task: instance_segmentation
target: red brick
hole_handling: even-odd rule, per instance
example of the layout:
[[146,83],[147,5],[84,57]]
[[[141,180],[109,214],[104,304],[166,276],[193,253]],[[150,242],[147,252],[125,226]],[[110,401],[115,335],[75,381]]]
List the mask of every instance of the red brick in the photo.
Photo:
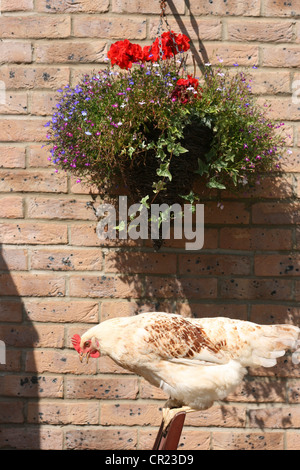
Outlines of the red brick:
[[[50,42],[40,42],[36,44],[35,51],[35,59],[36,63],[73,63],[103,63],[106,57],[107,52],[106,49],[106,42],[99,40],[95,40],[91,42],[71,41],[54,40]],[[0,51],[0,58],[1,56],[1,49]]]
[[70,296],[81,297],[118,298],[126,298],[131,297],[136,298],[140,296],[141,292],[141,281],[136,276],[126,277],[117,277],[104,275],[100,276],[95,276],[87,274],[88,275],[73,275],[70,279]]
[[[97,360],[89,361],[89,363],[84,362],[80,362],[78,354],[75,350],[69,351],[55,351],[57,350],[46,348],[48,349],[37,349],[27,352],[25,370],[27,372],[38,372],[38,374],[46,372],[51,372],[61,374],[95,374],[97,370]],[[70,347],[72,346],[70,341]]]
[[44,126],[45,121],[38,119],[20,119],[16,120],[8,118],[0,120],[0,141],[9,142],[26,142],[28,141],[41,142],[46,139],[46,134]]
[[108,11],[109,5],[109,0],[81,0],[74,3],[67,3],[60,0],[36,0],[36,7],[37,11],[48,13],[77,13],[81,12],[90,13],[102,13]]
[[7,295],[34,296],[38,297],[43,296],[59,296],[64,295],[65,289],[65,278],[58,276],[54,276],[49,274],[13,273],[7,274],[0,274],[0,295]]
[[1,12],[5,12],[10,11],[12,12],[17,11],[28,11],[33,10],[34,6],[33,4],[33,0],[1,0]]
[[[299,105],[295,104],[291,98],[292,97],[268,97],[267,99],[259,97],[257,101],[257,104],[263,107],[265,105],[270,106],[267,111],[267,115],[272,119],[283,121],[298,121],[299,117]],[[300,51],[299,56],[300,58]]]
[[266,71],[262,69],[257,69],[251,73],[252,76],[251,89],[254,94],[259,94],[274,95],[280,93],[290,93],[290,72],[285,70],[278,70],[274,71],[270,70]]
[[64,329],[63,325],[56,325],[39,323],[39,324],[33,327],[32,325],[17,325],[13,326],[7,325],[3,327],[3,337],[7,345],[21,348],[38,347],[48,347],[59,348],[63,346]]
[[112,272],[141,273],[158,274],[175,274],[177,269],[177,262],[176,255],[165,253],[153,253],[141,252],[137,253],[127,252],[121,252],[120,251],[108,253],[105,257],[105,272],[109,273]]
[[79,425],[88,424],[86,425],[98,424],[98,412],[99,404],[94,402],[80,403],[69,403],[65,401],[64,402],[59,402],[55,403],[51,402],[33,402],[28,404],[28,417],[27,419],[29,423],[50,424],[60,424],[67,425],[65,424]]
[[31,144],[28,148],[28,166],[31,167],[37,167],[41,168],[52,167],[53,169],[53,163],[47,159],[50,157],[50,147],[46,146],[41,147],[41,145],[37,144]]
[[179,273],[182,274],[205,275],[203,276],[212,275],[216,276],[229,275],[245,275],[250,274],[251,268],[251,262],[249,257],[223,254],[215,255],[209,255],[205,254],[197,255],[179,255]]
[[58,376],[54,377],[50,376],[34,375],[26,375],[24,374],[20,375],[6,374],[0,384],[1,396],[8,397],[29,397],[33,398],[37,397],[44,398],[63,398],[63,378]]
[[296,150],[291,150],[292,153],[286,153],[283,157],[280,162],[281,170],[285,172],[289,172],[294,173],[292,172],[299,173],[300,171],[300,152]]
[[[23,198],[19,196],[5,196],[0,198],[0,217],[7,218],[23,218],[24,214],[23,203]],[[0,222],[0,233],[2,237],[1,231],[2,232],[1,228],[2,224]],[[1,238],[1,242],[4,242],[4,239]]]
[[244,380],[235,390],[235,391],[227,396],[226,401],[230,402],[257,403],[281,403],[286,401],[286,386],[285,382],[273,381],[272,379],[264,378],[252,378],[249,380]]
[[259,255],[255,256],[254,261],[254,271],[257,276],[299,276],[300,270],[300,254],[293,254],[287,255]]
[[45,426],[27,427],[13,427],[3,427],[0,431],[0,447],[2,448],[20,450],[62,450],[63,446],[63,430],[56,427]]
[[3,146],[0,150],[0,168],[25,168],[25,148],[23,147],[11,146]]
[[13,16],[2,16],[0,26],[0,34],[2,38],[23,38],[21,39],[30,38],[64,38],[69,36],[71,31],[71,18],[66,17],[28,16],[19,17]]
[[140,395],[139,393],[140,398],[149,399],[163,400],[167,400],[169,397],[162,389],[150,384],[149,382],[142,378],[141,380],[140,389]]
[[91,201],[87,200],[72,199],[70,198],[59,199],[40,197],[33,197],[28,199],[28,217],[32,218],[47,219],[59,219],[66,220],[64,219],[81,220],[95,220],[96,217],[93,211],[88,204]]
[[42,66],[36,67],[33,65],[19,65],[9,64],[1,66],[0,74],[0,78],[5,84],[7,90],[12,89],[56,89],[68,83],[70,74],[69,67],[63,66],[58,67],[52,66]]
[[295,298],[296,300],[300,300],[300,281],[296,281],[295,284]]
[[14,406],[11,406],[11,402],[7,402],[3,401],[5,402],[0,402],[0,423],[6,423],[4,424],[13,423],[23,423],[24,421],[24,417],[23,404],[22,402],[14,403]]
[[270,324],[274,323],[281,324],[286,323],[298,325],[300,320],[300,308],[298,307],[289,306],[277,304],[264,304],[262,305],[258,304],[256,305],[252,305],[251,316],[251,321],[257,323]]
[[292,281],[288,280],[274,279],[266,279],[258,278],[252,279],[237,278],[233,279],[225,279],[221,281],[221,297],[225,299],[256,300],[262,299],[271,300],[291,300],[292,296]]
[[179,278],[181,279],[167,278],[162,276],[158,277],[150,276],[145,277],[145,290],[147,297],[161,298],[166,299],[174,298],[185,299],[183,298],[192,299],[213,299],[217,297],[217,279],[213,278]]
[[235,432],[214,431],[212,434],[212,449],[215,450],[284,450],[284,432],[255,432],[247,430],[241,433]]
[[216,426],[233,427],[237,428],[241,427],[245,427],[246,423],[246,409],[240,406],[224,405],[221,406],[216,404],[207,410],[204,410],[186,415],[185,426],[199,426],[203,427],[208,426]]
[[32,63],[32,48],[30,42],[21,42],[9,40],[5,40],[0,43],[0,59],[1,63]]
[[95,398],[104,400],[109,399],[121,400],[122,399],[135,399],[138,394],[138,378],[134,378],[125,376],[121,377],[102,377],[98,375],[97,378],[90,378],[72,377],[67,379],[66,384],[66,398],[71,399],[90,399]]
[[6,352],[6,364],[4,365],[0,365],[0,368],[1,372],[5,372],[5,374],[13,372],[15,373],[19,373],[21,371],[23,363],[22,356],[22,352],[21,350],[11,349],[7,349]]
[[50,223],[51,224],[39,223],[26,222],[22,223],[0,223],[0,237],[2,243],[13,244],[28,244],[32,245],[45,244],[60,244],[67,243],[67,228],[65,225],[61,225]]
[[136,425],[145,426],[156,426],[160,424],[162,414],[161,410],[164,402],[160,404],[154,403],[137,403],[133,402],[129,403],[109,402],[103,402],[101,408],[100,424],[105,426],[116,425],[123,425],[132,426]]
[[5,300],[1,299],[0,304],[0,312],[1,322],[21,322],[22,320],[23,315],[22,304],[20,300]]
[[67,429],[65,436],[66,449],[93,450],[132,450],[136,449],[137,443],[137,430],[133,429],[116,428],[116,429],[103,428],[99,427],[91,427],[88,431],[84,429]]
[[[223,65],[229,66],[233,66],[233,64],[237,63],[241,66],[253,66],[258,64],[259,60],[259,49],[257,45],[250,45],[239,43],[231,43],[225,44],[222,42],[216,47],[215,43],[210,43],[203,45],[201,45],[199,50],[200,54],[204,56],[208,56],[210,61],[212,65],[220,65],[219,59],[223,59]],[[192,65],[192,62],[189,63]]]
[[252,21],[245,19],[242,22],[240,17],[239,20],[228,20],[227,25],[228,35],[228,39],[234,41],[251,41],[270,42],[274,43],[281,42],[292,42],[294,37],[293,30],[293,22],[272,22],[264,19],[260,20],[256,19]]
[[103,356],[99,362],[99,372],[105,374],[130,374],[132,373],[127,370],[118,365],[111,359],[107,356]]
[[260,0],[246,0],[242,2],[237,1],[225,3],[221,2],[212,3],[208,1],[204,2],[201,0],[194,0],[190,6],[191,14],[196,15],[206,15],[229,16],[260,16]]
[[292,198],[294,195],[294,178],[288,175],[284,175],[279,177],[273,175],[271,176],[264,176],[258,179],[254,187],[248,190],[245,194],[246,197],[252,198],[271,199]]
[[291,250],[293,245],[292,232],[290,229],[279,229],[257,228],[239,228],[225,227],[220,229],[220,248],[224,249],[243,250]]
[[265,428],[281,429],[292,428],[300,428],[300,412],[299,408],[295,407],[291,408],[292,407],[276,408],[273,407],[272,409],[253,409],[249,410],[250,427],[255,427],[262,426]]
[[129,40],[136,39],[146,39],[146,19],[138,19],[123,17],[94,17],[74,16],[73,25],[74,30],[73,34],[75,37],[104,38],[110,38],[117,39],[125,37]]
[[97,249],[74,249],[66,248],[62,250],[53,248],[53,249],[46,248],[48,249],[37,249],[31,251],[31,269],[39,270],[40,269],[44,270],[63,271],[77,270],[81,271],[92,270],[102,270],[102,253]]
[[[161,13],[161,11],[159,3],[155,4],[154,2],[150,3],[145,0],[113,0],[112,5],[112,11],[115,13],[135,13],[133,14],[139,13],[144,14],[151,13],[149,14],[156,13]],[[174,0],[173,3],[177,14],[184,14],[184,0]],[[171,12],[168,4],[165,11],[167,15],[171,13]]]
[[128,247],[141,246],[143,242],[141,239],[133,240],[130,238],[123,240],[108,238],[103,240],[99,238],[96,232],[96,224],[78,224],[70,226],[70,237],[72,245],[79,246],[92,246],[115,247]]
[[300,403],[300,385],[299,380],[289,380],[288,383],[287,395],[288,397],[288,402],[292,404],[293,403]]
[[265,67],[300,67],[300,47],[296,46],[292,47],[292,46],[287,47],[285,46],[270,46],[268,47],[262,47],[261,50],[262,57],[261,61],[261,65]]
[[87,301],[83,300],[79,301],[69,301],[71,300],[64,301],[61,299],[57,300],[51,299],[47,299],[46,301],[30,299],[24,299],[24,308],[29,321],[38,322],[57,322],[61,323],[70,322],[97,323],[99,319],[98,314],[99,307],[97,302],[93,301]]
[[198,318],[207,317],[214,317],[218,316],[227,317],[243,320],[247,320],[248,313],[246,305],[241,305],[229,303],[222,304],[216,303],[211,304],[207,303],[205,304],[198,302],[200,303],[192,303],[176,302],[176,309],[175,313],[181,314],[186,317],[194,317]]
[[[197,18],[197,22],[193,24],[188,17],[187,21],[183,16],[181,30],[192,40],[197,40],[201,34],[202,40],[220,40],[222,36],[222,23],[220,19]],[[150,32],[149,34],[151,39],[155,39],[157,33],[159,20],[157,18],[150,21]],[[168,22],[170,27],[173,31],[178,31],[178,24],[176,19],[168,18]]]
[[204,205],[204,224],[248,224],[250,216],[249,214],[249,210],[246,205],[246,204],[238,202],[226,202],[223,209],[219,208],[216,202],[209,202]]
[[[55,111],[56,104],[59,100],[56,92],[42,91],[33,91],[30,96],[31,110],[31,114],[34,115],[41,116],[52,115]],[[49,147],[48,150],[49,152]]]
[[259,202],[254,204],[252,208],[252,219],[253,223],[258,224],[272,224],[279,225],[300,223],[300,217],[299,204],[294,202],[289,203],[287,202],[278,203],[264,202]]
[[265,0],[264,5],[263,13],[265,16],[276,17],[297,17],[299,14],[299,10],[297,10],[298,5],[297,4],[297,0],[291,0],[288,2],[284,0]]
[[62,174],[57,174],[53,171],[39,171],[35,170],[31,171],[27,170],[0,170],[0,192],[42,192],[67,193],[67,178]]
[[1,102],[0,107],[0,113],[4,115],[24,115],[28,114],[27,93],[24,92],[6,91],[5,96],[4,102]]
[[293,432],[294,431],[288,432],[286,434],[286,450],[300,450],[299,434],[298,430]]
[[27,270],[28,265],[27,258],[28,251],[24,249],[7,247],[3,246],[1,251],[0,262],[0,271],[15,270]]
[[135,315],[139,313],[145,313],[151,311],[157,311],[174,312],[174,307],[172,302],[165,301],[159,302],[144,301],[141,306],[139,301],[129,301],[117,300],[113,299],[110,301],[101,301],[101,321],[110,318],[126,316],[131,316]]

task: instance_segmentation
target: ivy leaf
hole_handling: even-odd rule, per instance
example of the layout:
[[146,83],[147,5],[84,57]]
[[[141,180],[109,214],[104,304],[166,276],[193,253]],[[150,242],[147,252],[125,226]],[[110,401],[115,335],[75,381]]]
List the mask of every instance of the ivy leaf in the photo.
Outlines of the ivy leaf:
[[180,197],[186,200],[191,204],[192,204],[196,201],[194,200],[199,200],[199,197],[195,195],[195,193],[191,190],[189,194],[185,195],[180,195]]
[[195,173],[200,175],[201,176],[205,173],[209,172],[208,171],[208,166],[200,159],[198,159],[198,168],[199,169],[195,170]]
[[167,177],[170,181],[172,180],[172,176],[169,170],[169,162],[165,162],[167,163],[163,163],[159,166],[161,167],[157,169],[157,175],[161,177]]
[[166,185],[164,181],[161,180],[157,182],[154,182],[152,186],[153,186],[154,189],[153,190],[154,193],[157,193],[161,191],[166,189]]
[[123,219],[119,225],[114,227],[115,230],[122,231],[125,229],[126,225],[124,220]]
[[209,188],[222,189],[226,189],[226,186],[225,186],[217,181],[213,178],[207,183],[207,185]]
[[150,208],[149,204],[147,202],[148,198],[149,200],[149,195],[147,195],[143,198],[142,198],[140,202],[141,202],[141,206],[142,205],[148,209]]

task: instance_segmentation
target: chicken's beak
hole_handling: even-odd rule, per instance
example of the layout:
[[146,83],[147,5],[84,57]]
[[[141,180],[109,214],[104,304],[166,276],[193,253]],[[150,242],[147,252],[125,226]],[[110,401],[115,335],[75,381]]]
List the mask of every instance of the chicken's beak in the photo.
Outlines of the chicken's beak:
[[83,360],[83,352],[80,352],[79,357],[81,363]]
[[86,355],[86,360],[88,365],[90,354],[90,353],[89,351]]

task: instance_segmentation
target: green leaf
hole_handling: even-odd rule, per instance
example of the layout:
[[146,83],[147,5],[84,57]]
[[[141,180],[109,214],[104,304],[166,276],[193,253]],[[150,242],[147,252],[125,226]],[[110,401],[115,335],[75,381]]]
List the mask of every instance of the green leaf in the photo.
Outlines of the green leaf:
[[222,189],[226,189],[226,186],[225,186],[217,181],[213,178],[207,183],[207,185],[209,188]]
[[195,170],[195,173],[200,175],[201,176],[205,173],[209,172],[208,171],[208,166],[200,159],[198,159],[198,168],[199,169]]
[[186,200],[191,204],[192,204],[196,201],[194,200],[199,200],[199,197],[195,195],[195,193],[191,190],[189,194],[187,195],[180,195],[180,197]]
[[124,220],[123,219],[119,225],[114,227],[115,230],[121,231],[125,229],[126,225]]
[[141,206],[142,205],[148,209],[149,208],[150,208],[149,204],[147,202],[148,198],[149,200],[149,195],[147,195],[143,198],[142,198],[140,202],[141,202]]
[[157,175],[163,177],[167,177],[170,181],[172,180],[172,176],[169,170],[169,162],[165,162],[167,163],[163,163],[159,166],[161,167],[157,169]]

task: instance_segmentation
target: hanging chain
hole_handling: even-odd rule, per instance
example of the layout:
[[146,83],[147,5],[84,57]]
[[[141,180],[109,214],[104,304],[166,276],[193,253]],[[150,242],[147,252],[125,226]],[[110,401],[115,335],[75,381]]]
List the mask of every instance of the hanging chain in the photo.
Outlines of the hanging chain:
[[159,0],[161,12],[160,15],[160,19],[158,27],[157,35],[159,38],[159,51],[160,59],[162,59],[164,54],[162,44],[162,40],[161,36],[163,29],[163,23],[165,22],[166,25],[168,30],[169,31],[173,41],[174,47],[176,50],[178,54],[179,52],[178,46],[175,40],[175,37],[171,30],[171,28],[167,20],[166,13],[165,13],[167,6],[167,0]]
[[165,17],[165,12],[167,4],[167,0],[160,0],[160,4],[161,12],[160,16],[163,17]]

